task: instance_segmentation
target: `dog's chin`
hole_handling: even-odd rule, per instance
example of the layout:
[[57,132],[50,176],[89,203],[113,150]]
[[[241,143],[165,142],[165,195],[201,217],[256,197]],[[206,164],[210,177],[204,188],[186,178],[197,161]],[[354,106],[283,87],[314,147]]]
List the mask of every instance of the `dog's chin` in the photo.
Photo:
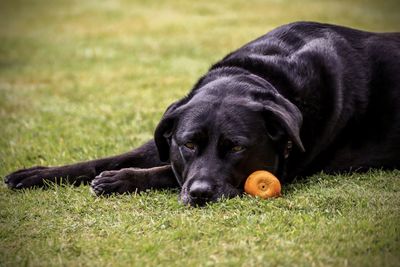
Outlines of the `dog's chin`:
[[183,187],[179,196],[179,199],[181,203],[188,206],[197,207],[202,207],[207,205],[208,204],[214,203],[221,200],[231,198],[242,195],[244,191],[230,186],[228,186],[223,190],[221,190],[214,195],[213,197],[209,198],[193,198],[190,196],[186,187]]

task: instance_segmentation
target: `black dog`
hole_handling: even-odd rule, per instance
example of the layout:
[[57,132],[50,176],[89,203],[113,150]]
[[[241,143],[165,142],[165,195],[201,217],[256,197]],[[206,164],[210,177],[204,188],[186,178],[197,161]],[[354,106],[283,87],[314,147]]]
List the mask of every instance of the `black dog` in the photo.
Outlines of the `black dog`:
[[184,204],[199,205],[225,197],[231,197],[241,194],[246,177],[253,171],[263,169],[273,172],[284,182],[321,171],[332,173],[347,171],[361,171],[371,168],[383,168],[392,169],[400,167],[400,33],[371,33],[338,26],[314,23],[301,22],[282,26],[240,48],[212,66],[208,73],[200,79],[188,95],[170,106],[156,129],[154,140],[131,152],[118,156],[58,167],[36,167],[20,170],[7,176],[5,180],[9,187],[17,189],[43,185],[45,181],[58,181],[60,177],[73,183],[90,182],[92,189],[97,195],[138,191],[150,188],[181,188],[180,198]]

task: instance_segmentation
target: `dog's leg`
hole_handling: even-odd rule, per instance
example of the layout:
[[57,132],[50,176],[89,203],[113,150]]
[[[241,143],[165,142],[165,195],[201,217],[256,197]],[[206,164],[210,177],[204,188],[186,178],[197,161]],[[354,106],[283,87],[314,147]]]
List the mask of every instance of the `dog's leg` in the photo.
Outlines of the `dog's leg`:
[[134,167],[141,168],[148,168],[160,166],[168,164],[169,163],[162,163],[159,159],[157,149],[153,140],[151,140],[142,146],[130,152],[115,156],[68,165],[55,167],[48,167],[38,166],[26,169],[21,169],[6,176],[4,181],[10,188],[17,189],[27,188],[35,186],[43,186],[45,181],[54,182],[58,182],[63,181],[74,184],[87,183],[94,179],[98,175],[102,172],[108,170],[118,170],[124,168]]
[[156,167],[145,169],[133,168],[129,168],[113,171],[104,171],[91,182],[91,188],[96,195],[108,195],[114,193],[122,194],[121,193],[139,192],[148,189],[156,189],[175,188],[179,187],[170,165],[165,165],[167,166]]

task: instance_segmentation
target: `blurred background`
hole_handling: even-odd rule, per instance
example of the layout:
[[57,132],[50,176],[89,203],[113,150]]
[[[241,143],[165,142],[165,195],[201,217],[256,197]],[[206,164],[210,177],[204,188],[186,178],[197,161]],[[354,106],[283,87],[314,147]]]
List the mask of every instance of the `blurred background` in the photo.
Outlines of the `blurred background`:
[[294,21],[307,20],[339,24],[371,31],[400,31],[399,1],[381,0],[292,1],[288,0],[251,1],[221,0],[185,1],[181,0],[161,1],[87,0],[83,1],[71,0],[1,0],[0,5],[0,135],[0,154],[2,170],[33,164],[56,164],[117,153],[138,145],[151,137],[155,126],[168,104],[185,94],[210,65],[232,50],[280,25]]

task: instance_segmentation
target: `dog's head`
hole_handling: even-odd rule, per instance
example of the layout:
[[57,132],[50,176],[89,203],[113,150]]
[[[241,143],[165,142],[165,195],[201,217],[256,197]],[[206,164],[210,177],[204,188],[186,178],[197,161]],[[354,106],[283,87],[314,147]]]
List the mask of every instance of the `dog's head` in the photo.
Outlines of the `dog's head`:
[[297,107],[277,93],[271,84],[253,75],[239,75],[232,77],[220,77],[201,85],[186,98],[171,105],[165,113],[155,132],[155,140],[161,161],[170,161],[176,177],[182,187],[180,197],[183,203],[193,205],[203,205],[207,202],[217,200],[223,197],[233,197],[242,193],[245,180],[250,173],[257,170],[267,170],[276,174],[287,143],[290,141],[297,145],[297,149],[304,150],[299,135],[302,117]]

